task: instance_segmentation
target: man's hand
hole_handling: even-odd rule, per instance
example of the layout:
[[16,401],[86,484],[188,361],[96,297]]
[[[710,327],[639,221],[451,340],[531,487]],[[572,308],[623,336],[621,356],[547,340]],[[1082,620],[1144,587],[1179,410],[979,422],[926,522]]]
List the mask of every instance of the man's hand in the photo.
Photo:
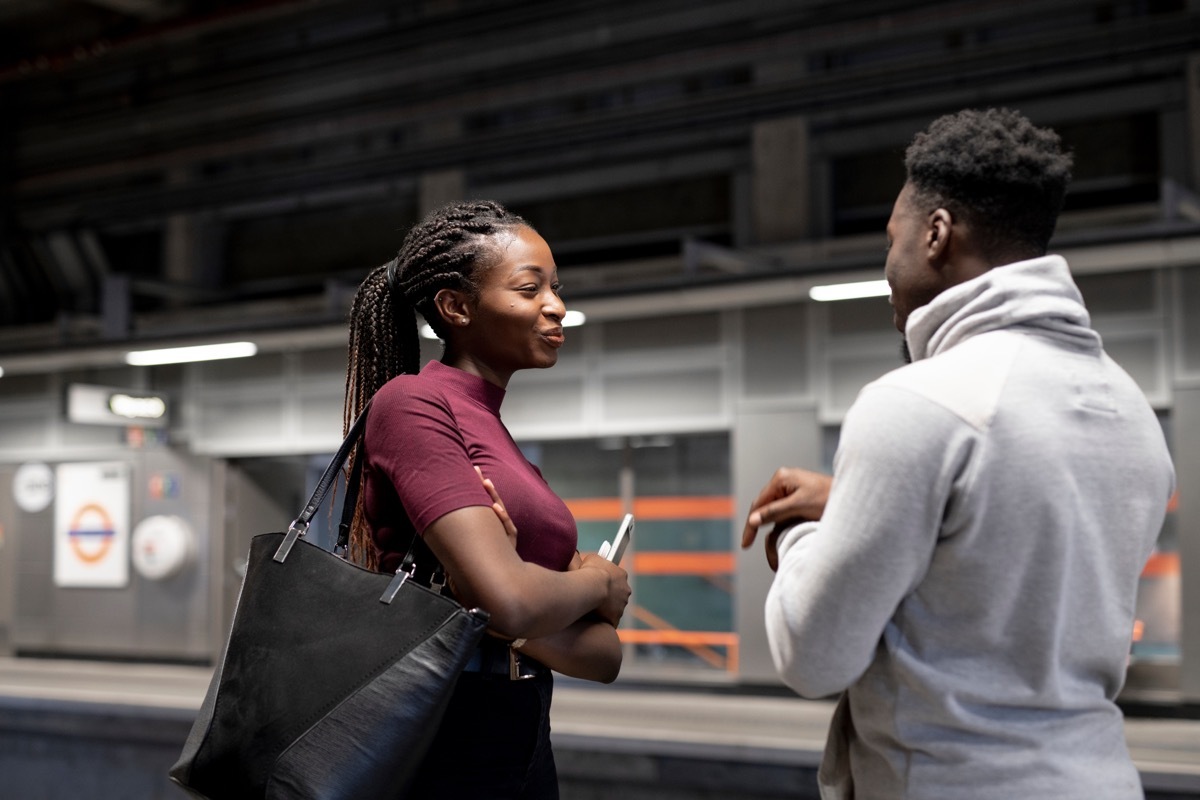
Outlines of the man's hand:
[[782,467],[778,469],[753,503],[743,531],[742,544],[743,549],[751,547],[761,526],[773,522],[775,526],[765,540],[768,562],[772,570],[776,570],[778,558],[776,548],[778,535],[788,524],[821,519],[832,485],[832,478],[827,475],[797,468]]

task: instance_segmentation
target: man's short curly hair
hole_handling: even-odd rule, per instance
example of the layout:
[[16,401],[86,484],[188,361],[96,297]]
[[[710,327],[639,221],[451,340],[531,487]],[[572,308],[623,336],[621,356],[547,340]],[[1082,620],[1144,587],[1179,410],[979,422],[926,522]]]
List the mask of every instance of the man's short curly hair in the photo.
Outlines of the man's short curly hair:
[[999,257],[1016,254],[1026,258],[1044,255],[1056,224],[1071,176],[1072,157],[1063,148],[1059,137],[1052,129],[1035,127],[1024,115],[1009,109],[964,110],[935,120],[926,131],[917,134],[906,152],[905,163],[909,182],[916,191],[918,202],[932,209],[942,207],[964,217],[980,237],[979,243],[986,254]]

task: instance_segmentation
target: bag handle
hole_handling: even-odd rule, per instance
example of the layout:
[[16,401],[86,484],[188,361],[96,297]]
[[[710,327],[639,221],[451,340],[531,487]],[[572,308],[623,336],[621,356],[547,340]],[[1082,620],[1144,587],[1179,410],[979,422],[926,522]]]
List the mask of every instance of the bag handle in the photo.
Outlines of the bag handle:
[[[344,440],[319,480],[308,502],[299,516],[293,521],[273,558],[277,562],[284,562],[297,540],[305,535],[313,517],[319,509],[353,448],[361,439],[372,400],[368,400],[361,413],[351,426]],[[360,457],[356,461],[347,481],[337,539],[334,548],[334,553],[344,558],[359,494],[364,458]],[[406,580],[415,574],[415,552],[418,537],[415,532],[409,548],[401,564],[379,600],[383,603],[390,604]],[[436,565],[431,582],[439,588],[447,582],[443,566],[435,560]]]
[[338,535],[333,552],[345,558],[348,550],[352,525],[357,506],[358,495],[361,487],[362,474],[365,457],[359,457],[355,462],[347,481],[341,516],[338,527]]
[[[276,562],[283,562],[297,540],[305,535],[313,518],[323,503],[326,495],[334,484],[338,473],[342,468],[351,451],[361,438],[372,400],[368,400],[361,413],[351,426],[347,435],[319,480],[308,502],[300,514],[291,524],[283,541],[273,557]],[[346,516],[346,506],[350,506],[351,517],[357,500],[358,487],[356,477],[361,477],[361,458],[356,461],[358,475],[350,478],[347,483],[346,500],[343,506],[342,523],[339,527],[338,545],[342,544],[343,531],[348,538],[349,526]]]

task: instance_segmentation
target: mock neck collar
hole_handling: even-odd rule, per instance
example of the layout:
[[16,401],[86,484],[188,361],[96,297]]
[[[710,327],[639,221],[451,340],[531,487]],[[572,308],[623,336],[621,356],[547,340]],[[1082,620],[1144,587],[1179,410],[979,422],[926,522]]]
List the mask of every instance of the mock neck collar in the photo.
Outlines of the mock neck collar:
[[482,378],[433,359],[422,368],[422,373],[434,378],[439,384],[469,398],[498,415],[506,393],[504,389]]

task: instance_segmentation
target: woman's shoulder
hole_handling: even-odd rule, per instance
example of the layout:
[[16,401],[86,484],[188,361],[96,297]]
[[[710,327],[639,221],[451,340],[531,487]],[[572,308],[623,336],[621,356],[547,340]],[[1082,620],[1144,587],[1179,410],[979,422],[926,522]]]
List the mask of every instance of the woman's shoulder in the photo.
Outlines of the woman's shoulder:
[[367,438],[384,441],[395,435],[413,436],[422,431],[436,433],[440,435],[457,428],[455,409],[443,388],[432,381],[422,379],[420,375],[404,374],[391,379],[375,393],[367,423]]
[[417,409],[426,409],[431,406],[449,408],[449,402],[442,387],[419,374],[402,374],[391,379],[377,391],[372,402],[372,408],[382,408],[397,412],[411,411]]

